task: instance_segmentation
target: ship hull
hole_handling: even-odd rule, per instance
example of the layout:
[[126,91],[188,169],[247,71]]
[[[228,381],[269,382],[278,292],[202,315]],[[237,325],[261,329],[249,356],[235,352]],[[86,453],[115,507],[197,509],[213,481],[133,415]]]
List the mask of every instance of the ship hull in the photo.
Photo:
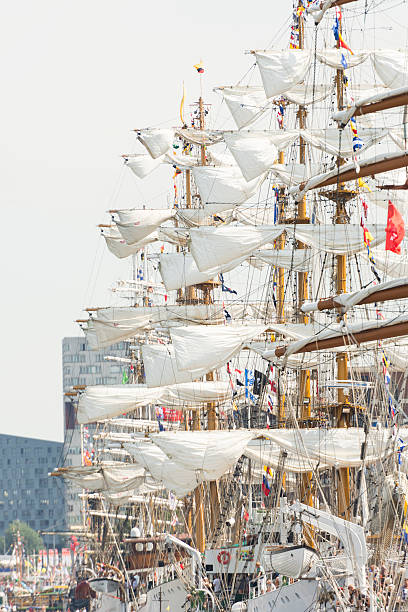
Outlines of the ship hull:
[[170,612],[184,612],[186,607],[187,606],[181,607],[185,604],[188,593],[179,579],[175,579],[152,588],[148,592],[146,598],[146,603],[139,608],[139,612],[160,612],[164,610],[169,606]]
[[312,611],[317,608],[318,590],[318,582],[314,580],[301,580],[291,584],[287,585],[249,600],[247,607],[248,612],[270,612],[271,609],[275,612],[301,612]]

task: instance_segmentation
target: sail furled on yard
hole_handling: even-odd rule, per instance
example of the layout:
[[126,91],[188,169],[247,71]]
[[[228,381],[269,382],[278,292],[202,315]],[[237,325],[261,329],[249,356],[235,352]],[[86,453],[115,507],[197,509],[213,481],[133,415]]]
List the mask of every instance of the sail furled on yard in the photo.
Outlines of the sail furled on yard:
[[137,131],[138,140],[144,145],[152,158],[157,159],[170,151],[172,147],[174,138],[174,129],[168,128],[145,128]]
[[167,291],[174,290],[206,282],[215,278],[218,274],[230,271],[245,261],[246,256],[240,257],[225,265],[216,266],[203,272],[199,270],[193,256],[189,253],[166,253],[159,256],[159,271]]
[[[284,232],[307,245],[315,249],[336,254],[352,254],[365,249],[362,228],[358,224],[340,225],[315,225],[297,224],[299,225],[253,226],[240,226],[204,227],[192,229],[190,233],[191,241],[191,252],[199,270],[204,271],[223,265],[229,264],[240,257],[251,255],[263,245],[274,241]],[[373,237],[371,244],[375,246],[385,241],[385,224],[375,224],[367,226]]]
[[269,50],[254,52],[256,60],[261,76],[265,92],[267,98],[269,98],[281,95],[303,81],[310,66],[312,57],[311,51],[298,49],[282,51]]
[[140,443],[125,443],[124,447],[139,465],[143,466],[151,475],[155,481],[168,490],[181,497],[186,495],[191,491],[195,489],[203,480],[196,471],[184,467],[177,462],[173,460],[158,446],[148,441],[144,441]]
[[120,233],[116,226],[113,226],[108,228],[103,228],[101,233],[105,240],[108,249],[116,258],[122,259],[135,254],[142,248],[148,244],[156,241],[159,239],[157,231],[154,231],[138,243],[128,245]]
[[155,231],[164,222],[174,217],[176,209],[159,209],[139,210],[133,209],[126,212],[126,216],[122,210],[122,216],[128,221],[117,221],[116,224],[119,232],[127,244],[131,245],[140,242]]
[[69,480],[76,485],[82,488],[97,491],[108,491],[112,493],[117,493],[138,488],[142,485],[145,479],[145,470],[139,465],[112,462],[97,465],[87,466],[64,467],[56,471],[53,475]]
[[80,424],[89,423],[115,417],[135,410],[149,404],[158,404],[179,409],[191,408],[199,404],[210,402],[224,402],[231,398],[231,388],[229,383],[220,381],[206,381],[200,382],[184,383],[153,388],[142,385],[129,384],[110,386],[100,385],[87,387],[85,391],[80,397],[78,405],[77,419]]
[[246,201],[256,193],[265,177],[264,175],[256,178],[250,181],[246,181],[238,167],[234,166],[216,167],[218,166],[198,166],[193,168],[193,174],[196,185],[203,203],[230,203],[234,205],[242,203]]
[[176,328],[171,330],[171,336],[179,369],[193,372],[199,370],[211,371],[222,366],[241,350],[247,343],[265,331],[266,326],[256,325],[248,325],[231,324],[214,328],[201,326]]

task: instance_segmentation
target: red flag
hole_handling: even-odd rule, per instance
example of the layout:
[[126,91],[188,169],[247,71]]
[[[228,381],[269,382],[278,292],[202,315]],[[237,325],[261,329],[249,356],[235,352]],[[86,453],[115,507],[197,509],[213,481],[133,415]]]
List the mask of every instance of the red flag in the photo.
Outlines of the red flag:
[[389,200],[388,207],[388,214],[386,232],[386,249],[397,254],[401,254],[401,250],[399,246],[405,235],[405,227],[403,219],[397,208]]

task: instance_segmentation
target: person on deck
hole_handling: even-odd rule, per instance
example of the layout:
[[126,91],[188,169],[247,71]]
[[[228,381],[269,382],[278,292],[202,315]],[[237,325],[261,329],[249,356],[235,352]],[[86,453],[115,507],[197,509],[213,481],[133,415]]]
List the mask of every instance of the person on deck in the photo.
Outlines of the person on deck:
[[97,595],[95,590],[92,589],[86,579],[82,579],[84,580],[79,581],[75,590],[75,604],[76,609],[85,609],[90,612],[91,599],[95,599]]

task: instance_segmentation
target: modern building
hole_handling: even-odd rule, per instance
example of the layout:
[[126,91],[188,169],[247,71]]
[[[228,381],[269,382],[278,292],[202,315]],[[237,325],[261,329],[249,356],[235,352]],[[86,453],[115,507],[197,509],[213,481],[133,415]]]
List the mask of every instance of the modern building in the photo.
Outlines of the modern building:
[[[115,344],[105,350],[97,351],[90,348],[84,337],[65,337],[62,342],[63,380],[63,389],[64,393],[71,391],[74,386],[83,385],[112,385],[121,383],[124,366],[120,363],[105,360],[107,356],[121,357],[125,355],[127,344],[123,342]],[[84,446],[89,448],[92,440],[91,434],[93,430],[91,426],[83,428],[81,442],[81,429],[76,420],[76,399],[69,396],[64,395],[64,445],[63,462],[59,466],[80,466],[82,462],[81,452]],[[81,512],[81,501],[79,495],[82,491],[77,487],[66,483],[66,519],[68,528],[80,527],[82,523]]]
[[[20,520],[26,523],[33,529],[39,532],[65,530],[64,484],[56,478],[52,479],[47,475],[60,463],[63,450],[63,443],[59,442],[9,435],[0,434],[0,453],[1,459],[0,482],[0,535],[4,535],[9,524],[15,520]],[[49,546],[54,544],[51,536],[43,536],[45,544]]]

